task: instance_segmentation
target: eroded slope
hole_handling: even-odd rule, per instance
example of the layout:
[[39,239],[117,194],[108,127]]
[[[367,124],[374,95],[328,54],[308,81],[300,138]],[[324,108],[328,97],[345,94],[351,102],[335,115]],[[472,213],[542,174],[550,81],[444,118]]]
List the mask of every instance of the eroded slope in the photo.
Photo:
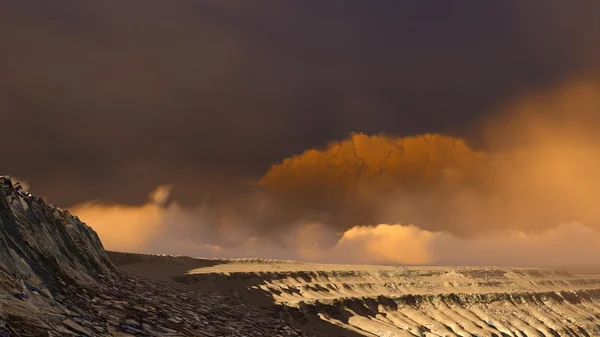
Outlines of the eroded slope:
[[[194,259],[181,257],[140,255],[135,262],[122,264],[120,268],[134,273],[154,272],[192,286],[229,293],[249,302],[273,303],[279,307],[297,327],[317,335],[344,336],[364,335],[390,336],[600,336],[600,275],[576,275],[560,271],[545,269],[491,267],[409,267],[312,264],[290,261],[247,259],[222,260],[216,259]],[[332,334],[330,329],[312,330],[319,322],[345,329]],[[133,254],[110,253],[112,258],[133,258]]]
[[159,281],[124,275],[118,271],[108,256],[95,232],[75,216],[28,193],[6,176],[0,176],[0,337],[19,336],[120,336],[299,336],[274,310],[262,311],[249,307],[230,297],[168,280]]

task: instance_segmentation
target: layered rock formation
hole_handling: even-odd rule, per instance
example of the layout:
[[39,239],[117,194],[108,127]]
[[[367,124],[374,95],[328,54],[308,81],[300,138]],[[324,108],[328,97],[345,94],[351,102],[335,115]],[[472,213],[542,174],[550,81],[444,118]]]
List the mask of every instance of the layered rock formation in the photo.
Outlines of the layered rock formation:
[[67,325],[74,324],[68,317],[68,303],[62,304],[70,292],[77,292],[82,289],[101,292],[110,284],[117,282],[119,273],[106,254],[98,237],[93,230],[68,212],[49,204],[25,191],[18,183],[14,183],[9,176],[0,176],[0,336],[15,335],[42,335],[47,336],[53,332],[57,335],[70,331]]
[[0,269],[6,274],[37,286],[58,288],[67,283],[75,283],[80,285],[93,286],[105,278],[114,279],[118,272],[108,257],[97,234],[88,226],[80,221],[77,217],[28,193],[17,183],[13,184],[9,176],[1,176],[0,181]]
[[119,267],[128,272],[158,276],[156,270],[163,270],[161,277],[169,275],[182,283],[199,288],[231,293],[248,302],[270,303],[276,306],[301,330],[320,336],[387,336],[422,337],[460,336],[513,337],[600,336],[600,275],[576,275],[561,271],[545,269],[492,267],[410,267],[312,264],[298,262],[249,259],[226,260],[157,256],[135,256],[131,254],[108,253],[125,265]]

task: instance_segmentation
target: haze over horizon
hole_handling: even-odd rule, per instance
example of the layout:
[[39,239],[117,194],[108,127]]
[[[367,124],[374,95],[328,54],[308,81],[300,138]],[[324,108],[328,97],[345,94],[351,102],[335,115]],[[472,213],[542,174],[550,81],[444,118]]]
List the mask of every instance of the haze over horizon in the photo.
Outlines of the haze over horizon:
[[9,47],[0,58],[6,69],[0,77],[0,102],[7,145],[0,149],[1,171],[26,181],[33,193],[70,210],[95,229],[108,250],[216,257],[262,257],[324,262],[415,264],[491,264],[535,266],[597,265],[600,248],[600,134],[600,24],[593,14],[600,12],[599,2],[582,1],[578,7],[557,1],[518,4],[497,2],[463,4],[396,2],[330,2],[321,4],[235,1],[117,3],[60,0],[52,3],[7,1],[0,6],[0,42]]

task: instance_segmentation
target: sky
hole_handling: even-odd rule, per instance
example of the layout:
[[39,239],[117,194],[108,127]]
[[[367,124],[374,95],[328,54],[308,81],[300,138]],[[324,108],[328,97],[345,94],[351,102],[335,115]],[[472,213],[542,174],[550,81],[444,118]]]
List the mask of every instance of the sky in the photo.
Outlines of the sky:
[[598,1],[531,1],[527,2],[481,1],[329,1],[325,2],[265,1],[15,1],[0,3],[0,107],[5,145],[0,148],[0,171],[26,181],[32,193],[64,208],[70,208],[99,233],[106,249],[201,256],[253,256],[331,262],[425,264],[523,264],[539,265],[594,264],[600,250],[600,212],[594,203],[600,196],[600,138],[600,22],[596,18],[600,5]]

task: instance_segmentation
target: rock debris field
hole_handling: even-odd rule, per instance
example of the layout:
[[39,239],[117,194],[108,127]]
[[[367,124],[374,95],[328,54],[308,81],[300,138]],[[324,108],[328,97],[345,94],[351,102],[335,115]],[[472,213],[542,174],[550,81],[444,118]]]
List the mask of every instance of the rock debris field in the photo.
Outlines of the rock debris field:
[[24,291],[25,295],[19,298],[3,301],[3,313],[8,322],[2,330],[3,336],[188,336],[300,336],[272,311],[249,308],[243,304],[222,295],[191,289],[187,286],[166,281],[151,281],[135,277],[124,277],[117,285],[99,290],[69,287],[54,297],[56,303],[50,302],[34,291]]
[[544,337],[567,336],[600,336],[600,275],[574,275],[566,272],[547,269],[492,267],[411,267],[315,264],[298,262],[249,259],[225,260],[109,253],[123,271],[150,278],[172,278],[183,284],[232,295],[247,303],[269,303],[276,306],[287,321],[304,334],[322,336],[485,336]]

